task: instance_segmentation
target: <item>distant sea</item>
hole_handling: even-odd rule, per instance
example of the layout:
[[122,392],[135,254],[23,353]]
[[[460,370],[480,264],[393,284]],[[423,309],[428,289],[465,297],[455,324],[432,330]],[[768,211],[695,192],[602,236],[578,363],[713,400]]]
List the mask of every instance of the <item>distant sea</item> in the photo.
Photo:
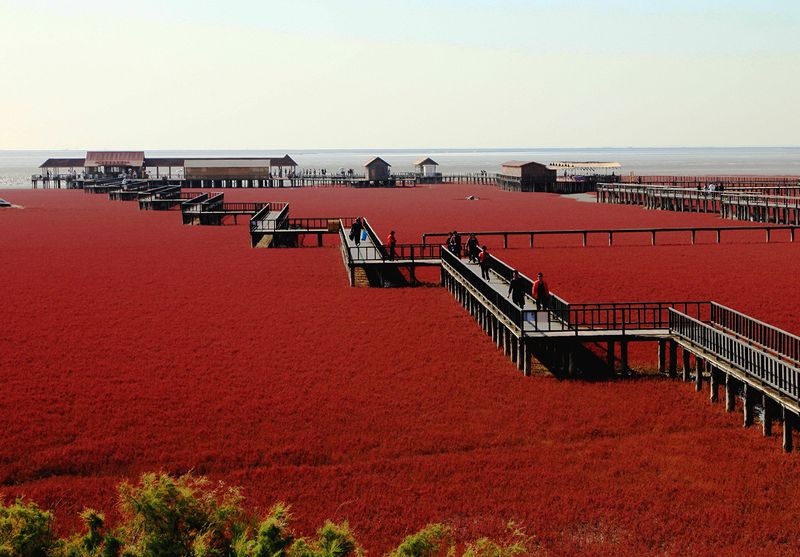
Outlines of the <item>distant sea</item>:
[[[800,175],[800,147],[738,147],[734,148],[639,148],[507,149],[407,149],[291,150],[282,151],[270,150],[145,150],[147,155],[157,157],[232,157],[281,156],[287,153],[297,161],[300,167],[335,172],[341,169],[358,169],[372,156],[379,155],[389,162],[395,172],[411,171],[415,160],[423,156],[432,156],[440,165],[440,170],[445,173],[466,173],[482,171],[496,172],[502,162],[509,160],[531,160],[544,163],[560,161],[614,161],[623,164],[618,174],[659,175],[747,174],[773,175]],[[38,173],[38,166],[49,157],[83,157],[86,151],[0,150],[0,188],[29,188],[31,175]]]

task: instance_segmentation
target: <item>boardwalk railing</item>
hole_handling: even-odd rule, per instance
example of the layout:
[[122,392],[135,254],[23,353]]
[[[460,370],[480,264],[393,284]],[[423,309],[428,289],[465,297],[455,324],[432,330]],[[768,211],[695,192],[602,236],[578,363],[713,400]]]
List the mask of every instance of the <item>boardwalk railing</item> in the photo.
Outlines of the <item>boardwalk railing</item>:
[[771,387],[796,402],[800,394],[798,387],[800,383],[800,369],[790,363],[781,360],[749,344],[744,341],[699,320],[671,309],[670,313],[669,330],[672,335],[698,348],[724,362],[756,381]]
[[304,230],[325,230],[331,232],[337,232],[339,226],[344,226],[348,231],[357,217],[303,217],[299,218],[289,218],[287,222],[287,229],[291,230],[295,229]]
[[251,232],[264,233],[273,232],[276,230],[284,228],[288,218],[289,206],[288,202],[270,202],[252,216],[250,220],[250,228]]
[[[651,244],[656,246],[657,234],[688,233],[691,244],[696,244],[698,233],[715,233],[716,243],[721,242],[722,232],[729,232],[740,231],[765,233],[766,241],[771,241],[772,232],[780,230],[789,231],[790,240],[794,242],[795,232],[800,226],[796,225],[771,225],[753,226],[742,225],[738,226],[715,226],[678,227],[642,228],[598,229],[537,230],[517,231],[479,231],[462,233],[462,237],[474,233],[478,238],[491,237],[503,237],[503,248],[508,248],[508,241],[510,237],[525,237],[529,239],[529,245],[532,249],[535,245],[535,238],[545,236],[575,236],[580,237],[584,247],[588,245],[591,236],[601,236],[606,238],[609,246],[613,245],[615,235],[645,235],[649,236]],[[433,239],[446,238],[449,233],[440,232],[422,234],[423,245]]]
[[790,361],[793,365],[800,365],[800,337],[751,317],[728,307],[711,302],[710,323],[716,327],[728,332],[761,349],[770,352],[778,358]]
[[620,302],[567,304],[569,327],[577,333],[581,331],[610,330],[617,330],[622,331],[635,330],[668,329],[670,321],[670,310],[677,310],[685,314],[701,319],[707,319],[710,312],[710,301],[666,301],[662,302]]
[[419,244],[397,244],[391,253],[389,247],[384,245],[378,246],[366,245],[349,247],[351,256],[354,261],[367,262],[386,262],[399,261],[408,262],[438,260],[439,256],[438,246]]
[[198,207],[195,211],[194,208],[195,205],[199,205],[209,199],[209,193],[200,193],[189,199],[185,201],[181,204],[181,212],[183,213],[190,212],[199,212],[200,208]]

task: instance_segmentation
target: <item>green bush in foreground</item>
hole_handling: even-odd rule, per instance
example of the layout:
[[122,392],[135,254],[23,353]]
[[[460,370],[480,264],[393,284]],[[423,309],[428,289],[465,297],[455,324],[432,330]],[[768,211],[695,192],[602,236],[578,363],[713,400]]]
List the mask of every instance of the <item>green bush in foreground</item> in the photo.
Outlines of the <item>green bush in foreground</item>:
[[[314,539],[295,537],[289,526],[292,517],[286,504],[276,503],[260,522],[247,515],[242,508],[242,497],[237,489],[220,483],[214,485],[206,479],[189,474],[176,478],[166,474],[144,474],[136,485],[125,482],[119,486],[119,506],[122,518],[117,528],[109,528],[102,513],[89,508],[80,514],[86,531],[61,540],[54,534],[52,513],[41,509],[34,503],[21,500],[5,505],[0,501],[0,557],[356,557],[365,554],[347,522],[337,523],[326,521]],[[408,536],[396,549],[389,553],[389,557],[455,557],[457,549],[452,528],[441,524],[431,524],[415,534]],[[529,552],[530,539],[512,524],[509,539],[502,543],[483,538],[465,546],[460,554],[464,557],[511,557]]]

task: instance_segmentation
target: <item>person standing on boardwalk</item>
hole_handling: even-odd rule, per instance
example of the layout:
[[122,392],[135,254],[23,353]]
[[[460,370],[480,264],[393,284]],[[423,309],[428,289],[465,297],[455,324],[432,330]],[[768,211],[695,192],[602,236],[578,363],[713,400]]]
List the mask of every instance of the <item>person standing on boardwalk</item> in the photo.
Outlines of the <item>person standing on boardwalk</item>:
[[466,254],[470,262],[478,262],[479,248],[478,249],[479,242],[474,233],[471,233],[466,243]]
[[462,246],[461,235],[456,231],[454,231],[454,239],[453,239],[455,251],[454,252],[457,257],[461,259],[462,251]]
[[488,249],[485,244],[478,256],[478,261],[480,266],[482,278],[488,282],[490,281],[489,268],[490,261],[489,260],[490,255]]
[[532,294],[536,302],[536,307],[537,311],[544,307],[546,308],[549,296],[549,289],[543,278],[543,275],[540,271],[537,276],[537,280],[533,282]]
[[523,308],[525,304],[525,282],[520,276],[518,271],[514,269],[511,281],[509,283],[509,288],[507,296],[511,296],[513,302]]
[[353,221],[349,237],[353,240],[356,246],[360,246],[361,237],[361,233],[363,226],[360,216]]
[[388,249],[388,257],[391,261],[396,257],[395,248],[397,243],[394,230],[391,230],[387,238],[386,244]]

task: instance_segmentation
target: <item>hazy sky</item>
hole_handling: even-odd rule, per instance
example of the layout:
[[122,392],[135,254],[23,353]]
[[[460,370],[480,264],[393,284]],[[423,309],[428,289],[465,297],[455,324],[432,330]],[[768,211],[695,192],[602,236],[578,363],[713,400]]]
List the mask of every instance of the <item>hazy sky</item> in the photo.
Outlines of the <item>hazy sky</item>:
[[396,1],[104,0],[0,0],[0,148],[302,148],[662,146],[800,145],[800,0],[695,1],[417,0]]

